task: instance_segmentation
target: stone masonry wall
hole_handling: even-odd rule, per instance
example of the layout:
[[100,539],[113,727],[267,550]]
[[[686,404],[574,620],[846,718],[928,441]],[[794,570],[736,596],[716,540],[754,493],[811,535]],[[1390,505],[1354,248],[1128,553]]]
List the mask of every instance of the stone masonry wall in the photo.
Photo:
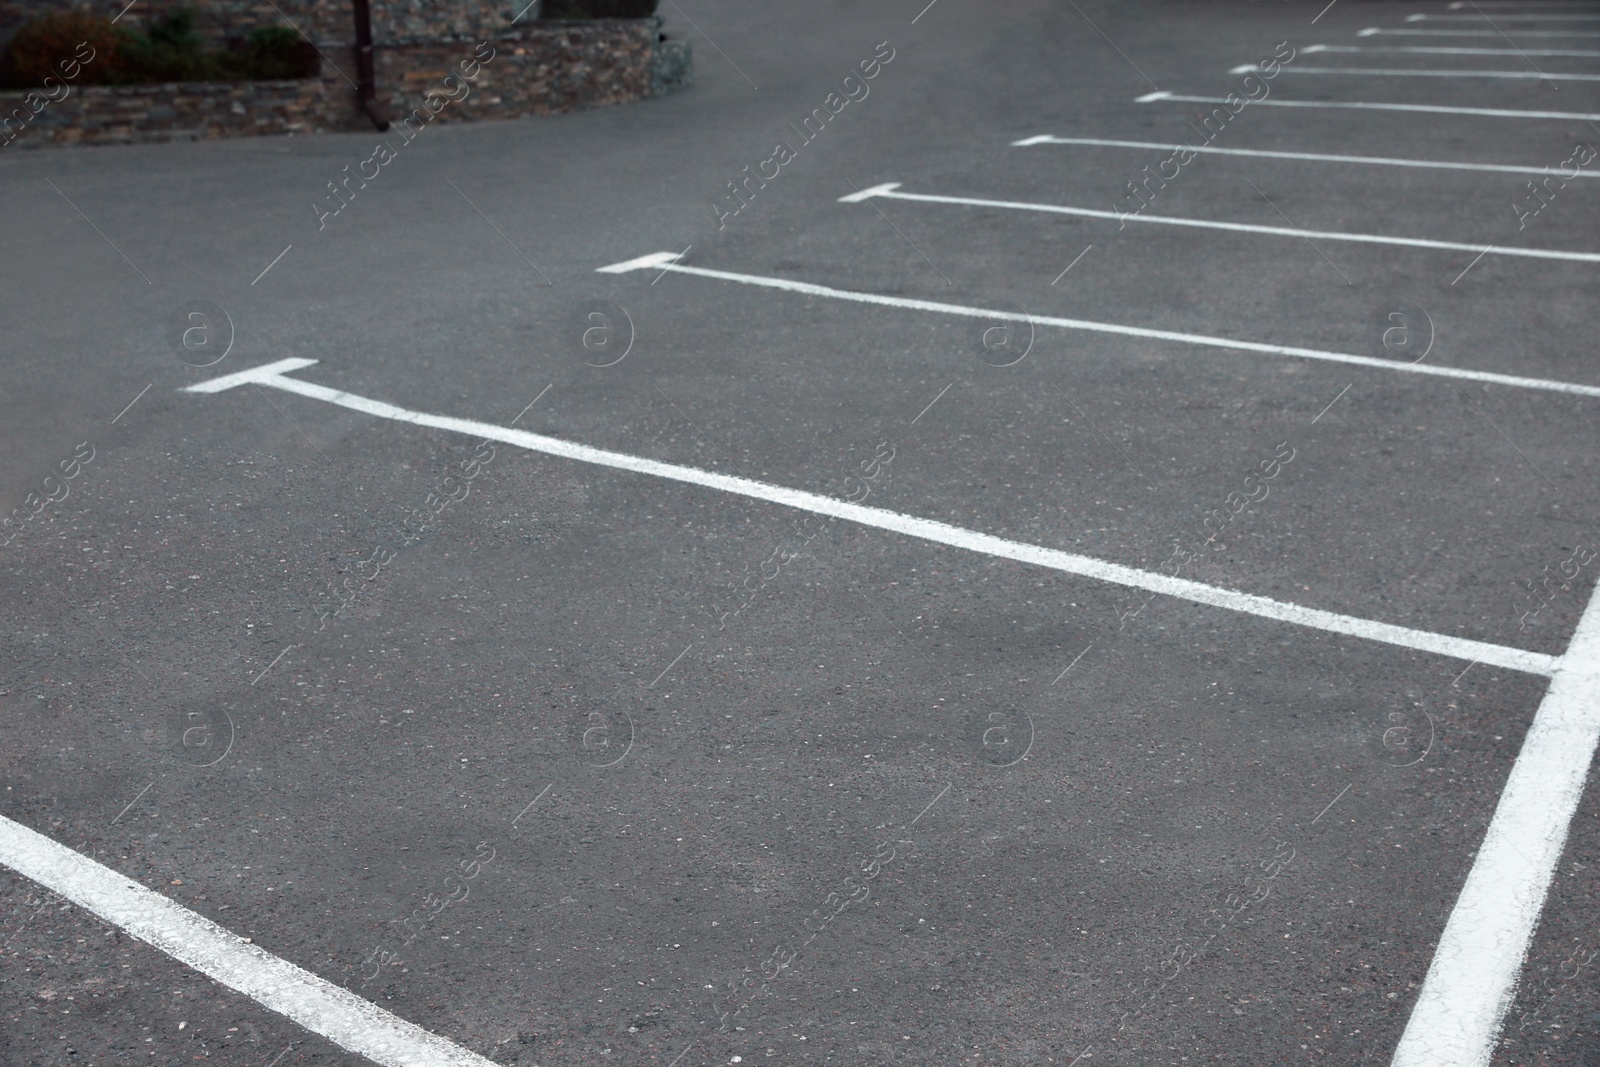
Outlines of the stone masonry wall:
[[[219,46],[231,37],[243,37],[256,27],[283,25],[285,17],[323,47],[347,45],[355,39],[351,0],[277,0],[276,6],[267,0],[142,0],[123,15],[119,24],[146,28],[152,20],[182,7],[195,11],[197,30],[210,46]],[[511,0],[370,0],[373,39],[380,44],[409,41],[467,39],[478,41],[507,29],[511,18],[526,7],[527,0],[512,6]],[[87,8],[114,18],[127,7],[127,0],[0,0],[0,41],[9,36],[26,19],[48,11]],[[524,27],[537,17],[537,5],[518,20]]]
[[[215,139],[219,137],[303,133],[330,128],[324,82],[309,80],[210,83],[200,82],[118,87],[86,86],[43,109],[10,145],[16,147],[50,144],[93,144]],[[0,93],[0,116],[8,117],[8,132],[15,129],[14,112],[27,110],[21,93]],[[349,92],[352,111],[356,94]]]
[[[688,42],[660,40],[660,18],[507,23],[514,12],[484,0],[447,4],[432,0],[374,0],[374,19],[381,5],[392,27],[424,28],[437,35],[424,41],[398,37],[385,44],[374,26],[378,99],[396,125],[433,97],[459,93],[459,83],[443,81],[459,63],[472,57],[478,41],[489,40],[496,51],[465,95],[442,109],[431,121],[468,121],[544,114],[629,102],[681,89],[693,81]],[[371,122],[359,112],[355,90],[338,71],[355,78],[354,47],[325,37],[318,41],[326,55],[321,78],[292,81],[173,83],[144,86],[71,86],[66,97],[52,102],[27,91],[0,91],[0,146],[126,143],[371,129]],[[349,18],[348,0],[277,0],[286,13],[319,20],[331,30],[333,13]],[[252,0],[214,0],[206,6],[210,17],[225,12],[238,21],[217,22],[233,34],[264,7],[279,22],[271,4]],[[480,18],[497,19],[500,32],[457,33]],[[0,27],[19,5],[13,0],[0,0]],[[439,17],[438,8],[449,8],[447,19]]]
[[[545,114],[632,101],[649,96],[658,19],[538,23],[523,31],[494,38],[495,59],[485,64],[469,96],[441,112],[439,121],[475,120],[509,115]],[[460,60],[472,56],[472,45],[456,43],[409,46],[377,50],[377,78],[381,98],[394,122],[421,105],[423,98],[437,89],[441,94],[450,91],[442,82]]]

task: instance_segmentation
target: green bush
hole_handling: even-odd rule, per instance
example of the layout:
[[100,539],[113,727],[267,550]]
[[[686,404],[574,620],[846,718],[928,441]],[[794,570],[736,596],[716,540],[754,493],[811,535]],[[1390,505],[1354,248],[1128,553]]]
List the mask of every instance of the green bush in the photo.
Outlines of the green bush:
[[[52,13],[30,19],[20,27],[0,51],[0,85],[17,88],[39,88],[48,76],[80,85],[102,83],[114,80],[123,36],[106,16],[74,11]],[[76,77],[66,79],[67,71],[76,69]],[[86,62],[74,56],[93,56]],[[85,41],[90,49],[79,49]]]
[[314,77],[320,73],[322,57],[314,45],[295,30],[288,27],[273,26],[260,28],[252,32],[247,44],[251,77],[265,79],[290,79]]
[[320,72],[321,56],[313,44],[289,27],[274,26],[255,29],[245,41],[237,42],[227,53],[218,53],[217,62],[222,72],[216,76],[227,79],[262,79],[283,80],[316,77]]
[[644,17],[654,14],[658,5],[658,0],[545,0],[541,8],[540,18],[545,19],[636,18]]
[[128,84],[170,81],[208,80],[221,74],[216,57],[206,54],[195,30],[193,11],[180,10],[154,20],[147,34],[129,30],[121,31],[123,36],[116,79],[119,83]]
[[195,29],[193,11],[179,10],[155,20],[146,32],[113,26],[106,17],[79,12],[56,13],[34,18],[23,25],[0,52],[0,85],[21,88],[37,88],[49,74],[62,78],[61,62],[70,58],[85,40],[94,48],[94,59],[81,65],[76,84],[142,84],[171,81],[285,79],[311,78],[319,75],[321,58],[315,47],[292,28],[280,26],[258,28],[226,50],[207,51]]

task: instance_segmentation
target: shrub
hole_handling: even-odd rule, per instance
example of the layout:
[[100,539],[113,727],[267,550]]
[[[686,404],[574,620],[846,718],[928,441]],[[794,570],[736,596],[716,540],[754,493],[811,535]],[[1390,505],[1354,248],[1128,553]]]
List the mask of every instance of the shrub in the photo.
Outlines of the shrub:
[[230,50],[215,57],[214,65],[217,69],[214,77],[228,79],[265,79],[280,80],[316,77],[321,71],[321,56],[313,44],[289,27],[272,26],[255,29],[246,40],[234,42]]
[[76,84],[135,84],[171,81],[315,78],[320,72],[321,55],[293,28],[277,26],[258,28],[226,51],[206,51],[195,28],[193,11],[178,10],[155,20],[146,33],[114,26],[106,17],[80,12],[56,13],[30,19],[0,51],[0,87],[38,88],[48,74],[62,77],[61,62],[72,59],[81,42],[87,41],[94,49],[94,60],[82,64]]
[[204,80],[222,75],[216,58],[205,53],[195,28],[193,11],[180,10],[154,20],[147,34],[123,30],[116,69],[116,81],[124,84],[169,81]]
[[80,64],[78,76],[71,80],[76,84],[95,84],[114,80],[124,35],[105,16],[81,12],[56,12],[30,19],[20,27],[0,52],[0,84],[18,88],[39,88],[46,76],[63,77],[61,64],[72,59],[83,41],[93,49],[93,58]]
[[654,14],[658,5],[658,0],[545,0],[539,16],[543,19],[637,18],[644,17]]
[[265,79],[291,79],[316,77],[321,71],[321,55],[313,44],[290,27],[273,26],[255,29],[247,41],[247,77]]

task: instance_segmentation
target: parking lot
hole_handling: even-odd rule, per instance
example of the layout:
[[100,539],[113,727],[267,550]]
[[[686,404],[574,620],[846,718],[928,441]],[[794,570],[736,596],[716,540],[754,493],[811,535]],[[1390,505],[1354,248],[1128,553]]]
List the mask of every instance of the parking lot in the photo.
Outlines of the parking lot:
[[332,218],[307,209],[384,134],[0,153],[7,388],[1,390],[5,669],[0,694],[0,1064],[315,1065],[1253,1064],[1600,1065],[1595,913],[1600,842],[1590,768],[1600,730],[1600,610],[1591,610],[1600,516],[1594,297],[1600,248],[1600,5],[1575,2],[894,2],[776,7],[688,0],[660,11],[695,47],[695,88],[625,108],[427,128]]

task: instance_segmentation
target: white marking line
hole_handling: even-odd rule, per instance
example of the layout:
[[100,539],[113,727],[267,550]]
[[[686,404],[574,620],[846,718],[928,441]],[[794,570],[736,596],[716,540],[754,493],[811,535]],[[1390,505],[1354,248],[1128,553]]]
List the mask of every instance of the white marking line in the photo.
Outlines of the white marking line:
[[1401,46],[1391,47],[1376,47],[1315,44],[1300,50],[1305,53],[1390,53],[1448,55],[1511,56],[1600,58],[1600,51],[1588,50],[1534,50],[1457,47],[1436,46],[1432,47]]
[[402,1019],[332,983],[241,939],[231,931],[73,850],[0,815],[0,862],[177,960],[348,1050],[387,1067],[494,1067],[489,1060]]
[[[1600,20],[1600,15],[1528,14],[1530,15],[1500,15],[1495,17],[1502,21],[1593,21]],[[1489,21],[1489,16],[1479,14],[1469,15],[1440,15],[1414,14],[1406,18],[1407,23],[1426,21]]]
[[[689,244],[682,253],[675,254],[672,261],[685,257],[690,249],[692,249],[692,244]],[[660,280],[661,275],[659,275],[650,283],[653,285]],[[630,326],[631,324],[631,317],[630,319]],[[631,340],[630,342],[630,349],[631,347]]]
[[[1169,143],[1057,137],[1052,135],[1038,135],[1010,143],[1015,147],[1029,147],[1037,145],[1078,145],[1143,149],[1169,152],[1182,150],[1198,154],[1209,154],[1315,162],[1396,166],[1402,167],[1536,175],[1548,175],[1548,169],[1528,166],[1471,163],[1262,150],[1253,150]],[[1600,173],[1578,170],[1580,176],[1600,178]]]
[[[1482,251],[1481,246],[1471,243],[1329,231],[1310,231],[1284,227],[1103,210],[1036,203],[928,194],[898,192],[898,183],[889,183],[870,190],[875,197],[929,203],[1028,211],[1128,222],[1137,222],[1284,237],[1455,251]],[[1499,254],[1532,258],[1591,263],[1600,262],[1600,253],[1504,247],[1494,246],[1490,250]]]
[[1461,278],[1475,266],[1478,261],[1489,251],[1491,246],[1486,246],[1450,284],[1452,286],[1458,282]]
[[1407,36],[1432,36],[1490,37],[1504,40],[1508,34],[1520,37],[1564,38],[1575,37],[1600,37],[1600,31],[1542,31],[1510,29],[1507,34],[1496,30],[1410,29],[1384,29],[1376,27],[1369,27],[1358,32],[1356,36],[1365,37],[1380,35]]
[[1476,665],[1476,661],[1475,661],[1462,670],[1452,681],[1452,687],[1456,686],[1460,680],[1472,667]]
[[[1514,118],[1525,118],[1588,121],[1600,121],[1600,113],[1584,113],[1540,111],[1384,103],[1269,99],[1252,102],[1251,107],[1323,108],[1376,110]],[[1165,101],[1225,104],[1227,99],[1220,97],[1185,95],[1162,91],[1144,95],[1135,99],[1135,103],[1148,103]]]
[[1392,1061],[1392,1067],[1485,1067],[1491,1062],[1503,1018],[1513,1002],[1516,984],[1600,738],[1600,598],[1592,595],[1524,740],[1485,837],[1445,927],[1410,1019]]
[[423,413],[285,376],[288,372],[315,364],[316,360],[289,358],[184,388],[183,392],[214,393],[246,384],[275,388],[374,416],[494,440],[541,453],[744,496],[974,552],[1275,620],[1464,660],[1481,657],[1488,664],[1539,675],[1551,674],[1557,659],[1544,654],[1398,626],[1287,603],[994,536],[936,521],[848,502],[841,499],[711,471],[606,450],[475,420]]
[[259,275],[249,284],[254,285],[283,258],[292,247],[290,243]]
[[1451,0],[1447,7],[1451,10],[1457,10],[1470,6],[1476,9],[1489,8],[1503,8],[1525,10],[1535,7],[1544,8],[1588,8],[1593,6],[1592,0],[1569,0],[1565,3],[1560,0],[1540,0],[1533,2],[1526,0]]
[[[1589,82],[1600,81],[1600,74],[1542,73],[1534,71],[1476,70],[1348,68],[1330,68],[1295,66],[1282,68],[1284,72],[1306,75],[1336,75],[1465,78],[1527,79]],[[1253,64],[1230,69],[1230,73],[1249,73],[1258,70]]]
[[[1402,363],[1361,355],[1102,322],[999,311],[977,307],[839,289],[803,282],[682,265],[669,264],[670,271],[815,296],[821,296],[850,302],[991,320],[1026,321],[1036,324],[1115,335],[1139,337],[1239,351],[1352,364],[1399,373],[1414,373],[1447,378],[1479,381],[1600,398],[1600,387],[1417,363]],[[657,267],[664,261],[653,259],[644,266]],[[189,388],[198,390],[213,383],[202,383]],[[670,258],[673,253],[657,253]]]
[[[1353,285],[1352,281],[1313,243],[1304,231],[1294,225],[1291,219],[1253,182],[1249,178],[1245,178],[1245,182],[1251,187],[1253,191],[1271,206],[1278,215],[1293,228],[1293,233],[1301,238],[1349,285]],[[1156,221],[1157,216],[1151,216],[1152,221]],[[1141,199],[1141,210],[1144,205]]]

